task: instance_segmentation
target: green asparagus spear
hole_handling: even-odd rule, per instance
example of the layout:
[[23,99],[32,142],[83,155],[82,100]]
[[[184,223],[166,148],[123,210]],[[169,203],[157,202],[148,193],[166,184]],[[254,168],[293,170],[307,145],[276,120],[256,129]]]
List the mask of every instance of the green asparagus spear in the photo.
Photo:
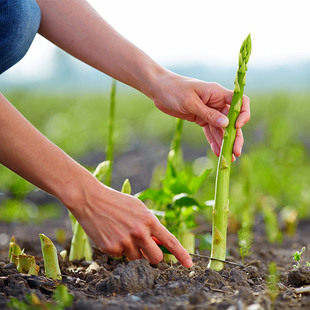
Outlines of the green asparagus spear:
[[57,250],[55,246],[51,240],[46,236],[43,234],[39,234],[40,238],[43,257],[46,276],[46,277],[55,279],[59,280],[63,279],[62,278],[59,265],[57,253]]
[[[215,191],[215,204],[213,209],[212,222],[212,236],[211,257],[214,258],[225,260],[226,256],[227,219],[229,210],[229,185],[231,165],[233,147],[236,135],[235,123],[240,112],[242,104],[242,99],[246,78],[246,74],[248,63],[252,48],[251,43],[251,36],[249,34],[242,44],[240,49],[238,69],[236,74],[234,92],[228,116],[229,120],[229,124],[225,131],[221,151],[218,162]],[[211,260],[208,267],[215,270],[219,270],[223,269],[224,265],[222,262]]]

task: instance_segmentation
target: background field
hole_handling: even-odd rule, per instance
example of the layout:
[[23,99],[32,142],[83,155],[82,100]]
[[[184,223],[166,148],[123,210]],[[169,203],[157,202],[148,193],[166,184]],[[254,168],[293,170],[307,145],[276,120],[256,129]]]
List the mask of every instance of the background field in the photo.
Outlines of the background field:
[[[309,157],[310,135],[309,110],[310,93],[293,91],[272,91],[264,93],[255,92],[250,93],[252,118],[244,128],[245,144],[242,156],[233,165],[231,188],[231,215],[236,214],[250,194],[250,207],[260,212],[262,205],[267,205],[276,212],[282,209],[297,210],[299,219],[309,215],[310,193],[310,168]],[[52,93],[17,90],[5,93],[6,96],[34,126],[76,160],[91,170],[99,163],[105,159],[105,150],[107,139],[107,123],[109,108],[109,91],[93,93]],[[120,88],[116,96],[116,120],[115,125],[116,161],[112,186],[119,190],[124,179],[128,177],[133,187],[133,194],[148,187],[151,181],[153,170],[159,165],[164,165],[174,131],[175,119],[162,113],[155,108],[150,100],[136,91]],[[198,174],[206,165],[215,168],[198,195],[201,200],[213,199],[216,158],[212,153],[200,127],[187,121],[184,127],[182,141],[184,153],[189,166],[194,165],[194,171]],[[4,205],[8,197],[24,200],[35,195],[34,187],[1,166],[0,188],[2,195],[1,205]],[[244,169],[242,163],[243,157],[250,159],[251,167]],[[37,204],[42,203],[38,199]]]

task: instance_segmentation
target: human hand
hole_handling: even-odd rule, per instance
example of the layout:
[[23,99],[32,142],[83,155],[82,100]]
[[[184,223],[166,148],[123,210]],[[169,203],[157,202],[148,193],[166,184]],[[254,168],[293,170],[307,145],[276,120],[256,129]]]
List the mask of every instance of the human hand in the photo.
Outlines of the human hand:
[[[195,123],[202,127],[206,137],[215,155],[219,157],[224,132],[224,128],[228,126],[228,120],[227,116],[233,95],[233,91],[227,89],[216,83],[210,83],[180,76],[166,70],[157,80],[153,89],[150,89],[148,95],[153,101],[157,108],[169,115],[187,120]],[[241,128],[244,124],[248,122],[250,118],[250,101],[247,96],[243,96],[243,102],[240,114],[235,125],[237,129],[236,137],[233,150],[233,154],[237,157],[241,155],[242,148],[244,141]]]
[[177,258],[180,263],[186,267],[192,267],[192,261],[189,255],[176,238],[163,226],[152,212],[138,199],[130,195],[124,194],[107,187],[94,179],[93,185],[87,187],[88,194],[80,201],[76,201],[70,210],[88,235],[102,251],[118,258],[124,254],[130,260],[141,259],[143,254],[152,264],[156,264],[163,260],[163,253],[152,238],[154,235]]

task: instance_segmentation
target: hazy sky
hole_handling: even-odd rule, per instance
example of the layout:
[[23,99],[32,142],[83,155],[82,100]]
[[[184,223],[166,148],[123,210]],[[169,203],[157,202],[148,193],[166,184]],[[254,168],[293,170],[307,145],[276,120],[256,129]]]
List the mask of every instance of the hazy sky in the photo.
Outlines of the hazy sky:
[[[238,51],[244,38],[251,32],[253,49],[251,59],[251,66],[258,66],[279,65],[298,62],[310,59],[310,34],[309,1],[284,1],[262,0],[258,1],[206,0],[159,0],[155,1],[145,0],[88,0],[110,24],[131,41],[145,51],[154,59],[164,65],[196,63],[232,66],[236,65]],[[44,39],[37,35],[32,47],[24,59],[11,70],[13,75],[17,74],[21,77],[42,74],[48,72],[47,64],[52,65],[52,56],[56,48]]]

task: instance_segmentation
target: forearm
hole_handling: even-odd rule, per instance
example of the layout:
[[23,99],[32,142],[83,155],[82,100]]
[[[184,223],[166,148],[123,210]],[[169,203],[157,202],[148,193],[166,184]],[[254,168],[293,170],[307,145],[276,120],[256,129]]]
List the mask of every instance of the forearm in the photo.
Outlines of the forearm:
[[148,94],[148,87],[154,84],[157,74],[166,70],[157,64],[141,50],[131,43],[109,25],[89,4],[86,0],[37,0],[41,10],[42,17],[39,32],[40,34],[70,54],[84,62],[118,80],[137,89],[145,94]]
[[40,133],[0,94],[0,163],[4,165],[19,175],[43,190],[55,196],[69,207],[74,204],[73,201],[79,197],[74,197],[78,192],[80,196],[82,184],[82,179],[84,183],[92,179],[91,174]]

